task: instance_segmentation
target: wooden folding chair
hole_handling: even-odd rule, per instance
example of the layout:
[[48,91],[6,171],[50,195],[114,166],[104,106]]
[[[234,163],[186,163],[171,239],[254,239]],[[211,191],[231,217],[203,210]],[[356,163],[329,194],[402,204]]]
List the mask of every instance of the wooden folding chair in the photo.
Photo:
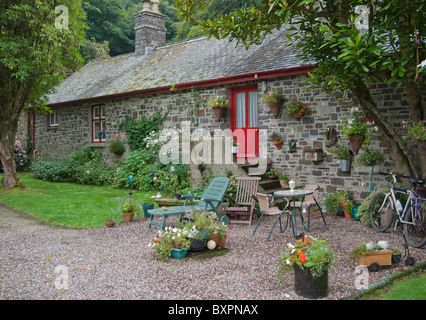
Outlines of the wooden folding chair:
[[262,179],[259,177],[236,177],[237,183],[237,191],[235,199],[228,195],[225,196],[234,202],[234,206],[229,206],[225,209],[225,213],[231,215],[231,217],[239,217],[244,216],[248,217],[248,220],[233,219],[232,221],[230,218],[230,223],[234,223],[245,224],[251,225],[253,215],[255,211],[255,199],[252,197],[257,194],[259,182]]

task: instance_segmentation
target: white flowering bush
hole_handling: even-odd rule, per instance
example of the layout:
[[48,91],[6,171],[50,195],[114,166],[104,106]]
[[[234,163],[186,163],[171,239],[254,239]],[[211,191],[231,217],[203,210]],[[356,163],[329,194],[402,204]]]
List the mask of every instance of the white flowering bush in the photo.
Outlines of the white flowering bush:
[[148,246],[156,251],[158,255],[163,261],[167,260],[170,256],[173,249],[180,249],[189,248],[191,242],[190,238],[191,231],[185,227],[181,228],[173,227],[166,227],[165,230],[160,230],[155,238],[150,242]]

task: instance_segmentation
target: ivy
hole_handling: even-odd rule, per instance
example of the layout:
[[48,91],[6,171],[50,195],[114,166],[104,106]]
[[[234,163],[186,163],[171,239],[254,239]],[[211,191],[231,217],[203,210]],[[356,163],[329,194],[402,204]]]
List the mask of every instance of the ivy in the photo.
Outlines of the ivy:
[[140,120],[136,120],[129,116],[119,125],[119,129],[124,129],[128,136],[128,143],[132,151],[145,149],[147,147],[145,139],[151,132],[158,132],[166,119],[168,112],[166,112],[163,116],[160,110],[151,117],[153,118],[148,118],[142,115]]

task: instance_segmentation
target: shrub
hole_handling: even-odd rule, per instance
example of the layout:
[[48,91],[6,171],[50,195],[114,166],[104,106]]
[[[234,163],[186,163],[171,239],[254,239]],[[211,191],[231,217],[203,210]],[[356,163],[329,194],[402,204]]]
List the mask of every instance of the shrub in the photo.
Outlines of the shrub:
[[115,154],[120,156],[125,152],[125,148],[124,144],[122,140],[122,136],[120,134],[116,134],[112,139],[108,147],[111,152]]
[[111,185],[114,180],[115,170],[111,168],[106,167],[100,160],[95,159],[90,161],[83,164],[77,165],[72,168],[72,172],[70,174],[75,182],[82,184],[107,185]]
[[86,147],[81,150],[73,153],[70,157],[69,164],[69,173],[75,182],[82,184],[107,185],[111,185],[114,180],[114,169],[109,168],[104,165],[102,161],[102,154],[98,151],[96,151],[89,147]]
[[[131,187],[142,190],[148,191],[152,190],[153,186],[153,182],[152,180],[155,175],[156,169],[155,163],[157,162],[157,156],[150,151],[145,149],[130,152],[117,170],[116,175],[116,183],[118,187],[124,187],[126,188]],[[128,180],[129,176],[133,176],[134,178],[133,183]]]
[[31,169],[32,169],[32,173],[35,178],[40,179],[45,181],[56,182],[70,182],[72,179],[70,175],[69,165],[67,161],[55,160],[46,160],[42,158],[38,158],[37,160],[33,162]]
[[326,194],[323,205],[326,210],[332,213],[338,214],[341,209],[342,209],[341,205],[340,198],[342,195],[351,201],[352,197],[351,192],[347,191],[334,191],[334,192]]

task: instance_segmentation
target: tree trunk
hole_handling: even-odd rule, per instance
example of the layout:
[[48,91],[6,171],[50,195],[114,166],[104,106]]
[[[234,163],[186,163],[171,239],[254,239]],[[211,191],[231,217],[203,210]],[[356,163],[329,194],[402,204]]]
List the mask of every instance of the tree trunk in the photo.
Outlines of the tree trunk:
[[406,144],[390,122],[378,109],[376,104],[371,96],[370,91],[363,81],[359,79],[352,90],[352,92],[358,100],[367,116],[372,118],[379,128],[379,134],[378,134],[380,141],[384,143],[389,152],[389,156],[393,162],[398,173],[408,176],[421,176],[421,169]]
[[3,184],[6,189],[11,189],[17,187],[19,179],[19,177],[16,171],[16,166],[14,158],[13,147],[12,145],[12,152],[9,150],[11,149],[8,145],[9,143],[3,139],[0,142],[0,157],[2,161],[4,174],[4,180]]

